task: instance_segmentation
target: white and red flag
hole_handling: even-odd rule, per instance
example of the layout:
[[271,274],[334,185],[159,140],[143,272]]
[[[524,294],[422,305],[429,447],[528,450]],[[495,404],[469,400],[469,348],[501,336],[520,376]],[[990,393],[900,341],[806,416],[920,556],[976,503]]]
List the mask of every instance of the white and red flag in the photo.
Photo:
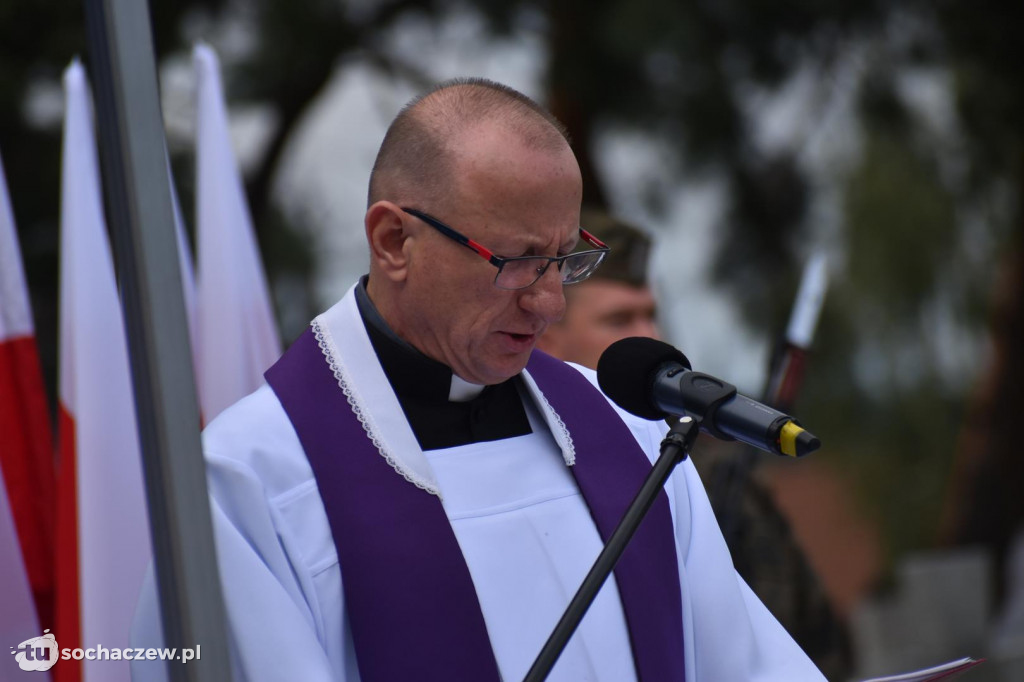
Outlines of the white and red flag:
[[194,50],[194,63],[197,82],[196,201],[197,242],[197,305],[198,347],[194,349],[199,398],[205,423],[211,421],[225,408],[257,388],[263,382],[263,373],[281,355],[280,340],[271,305],[268,289],[237,162],[232,147],[217,57],[209,46],[197,45]]
[[[59,466],[57,541],[57,618],[53,630],[61,647],[128,647],[130,626],[142,581],[151,556],[149,532],[125,331],[103,211],[90,97],[84,68],[75,60],[63,75],[66,101],[62,165],[60,266]],[[54,667],[55,679],[113,682],[129,681],[128,661],[62,661]]]
[[[42,634],[40,622],[52,628],[53,570],[53,536],[55,481],[51,429],[28,295],[6,180],[0,163],[0,643],[13,648],[25,640]],[[12,656],[0,658],[0,679],[12,679],[19,667]]]

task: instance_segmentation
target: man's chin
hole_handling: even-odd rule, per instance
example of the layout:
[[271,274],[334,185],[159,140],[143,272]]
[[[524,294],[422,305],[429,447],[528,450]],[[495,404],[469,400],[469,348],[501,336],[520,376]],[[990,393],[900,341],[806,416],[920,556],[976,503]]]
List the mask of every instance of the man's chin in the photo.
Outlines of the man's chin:
[[485,385],[493,385],[502,383],[514,377],[522,372],[530,358],[530,352],[525,352],[519,357],[504,356],[500,361],[481,369],[480,378],[473,383],[481,383]]

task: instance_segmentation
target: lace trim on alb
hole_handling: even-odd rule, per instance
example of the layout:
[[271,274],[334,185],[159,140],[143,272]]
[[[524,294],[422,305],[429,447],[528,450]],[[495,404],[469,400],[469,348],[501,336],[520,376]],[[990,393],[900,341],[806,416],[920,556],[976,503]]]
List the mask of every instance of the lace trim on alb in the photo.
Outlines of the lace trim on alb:
[[574,442],[570,433],[560,416],[554,409],[545,396],[539,389],[536,392],[543,404],[542,409],[548,414],[553,416],[559,429],[563,436],[565,444],[565,449],[563,453],[564,460],[567,466],[573,466],[575,463],[575,449]]
[[329,331],[315,319],[311,325],[317,342],[328,364],[354,413],[368,436],[381,455],[392,468],[405,479],[417,487],[436,496],[442,497],[436,487],[408,470],[388,451],[380,438],[371,415],[362,409],[362,403],[342,364],[335,358],[332,350],[333,346]]

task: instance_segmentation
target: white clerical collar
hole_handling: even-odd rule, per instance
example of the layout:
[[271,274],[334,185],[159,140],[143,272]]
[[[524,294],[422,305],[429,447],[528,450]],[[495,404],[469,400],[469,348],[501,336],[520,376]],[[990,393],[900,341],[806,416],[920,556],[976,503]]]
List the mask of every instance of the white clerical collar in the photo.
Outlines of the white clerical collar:
[[452,376],[448,399],[452,402],[465,402],[471,400],[479,395],[486,386],[470,383],[462,379],[453,373]]

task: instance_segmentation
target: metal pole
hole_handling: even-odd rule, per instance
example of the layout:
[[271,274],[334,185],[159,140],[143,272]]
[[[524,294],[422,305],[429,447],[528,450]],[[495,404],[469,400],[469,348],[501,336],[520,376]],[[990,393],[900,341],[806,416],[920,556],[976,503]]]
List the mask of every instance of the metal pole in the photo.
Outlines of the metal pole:
[[217,570],[204,466],[199,437],[199,419],[177,251],[166,150],[147,2],[136,0],[84,0],[109,221],[125,316],[149,509],[149,516],[166,647],[202,647],[202,658],[187,665],[169,665],[170,677],[178,682],[221,682],[231,679],[221,587]]

